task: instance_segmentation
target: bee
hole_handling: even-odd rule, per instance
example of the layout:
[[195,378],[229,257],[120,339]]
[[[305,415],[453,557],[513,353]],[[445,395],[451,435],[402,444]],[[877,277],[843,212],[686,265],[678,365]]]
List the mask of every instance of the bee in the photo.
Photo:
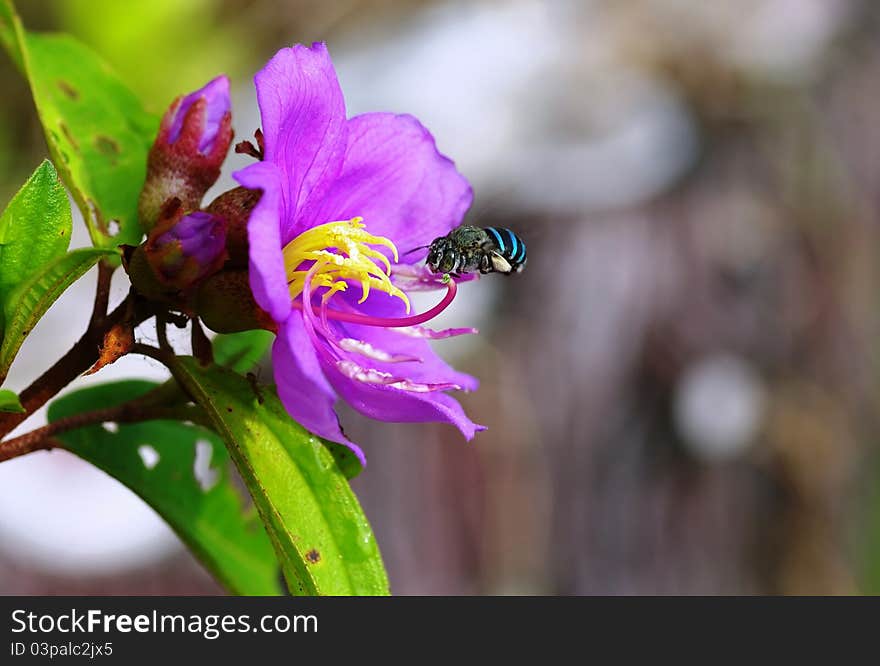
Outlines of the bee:
[[426,263],[429,269],[436,273],[446,273],[457,276],[478,270],[484,274],[496,272],[508,275],[521,272],[526,264],[526,246],[522,239],[509,229],[491,227],[483,228],[475,226],[464,225],[455,229],[445,236],[435,239],[428,247]]

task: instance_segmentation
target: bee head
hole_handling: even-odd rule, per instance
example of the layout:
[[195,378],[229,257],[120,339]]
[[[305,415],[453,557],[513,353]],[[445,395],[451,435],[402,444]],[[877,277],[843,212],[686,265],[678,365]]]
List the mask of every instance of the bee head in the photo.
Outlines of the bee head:
[[436,239],[430,244],[426,262],[427,267],[432,271],[436,273],[447,273],[452,271],[455,266],[455,256],[453,248],[447,237],[441,237]]

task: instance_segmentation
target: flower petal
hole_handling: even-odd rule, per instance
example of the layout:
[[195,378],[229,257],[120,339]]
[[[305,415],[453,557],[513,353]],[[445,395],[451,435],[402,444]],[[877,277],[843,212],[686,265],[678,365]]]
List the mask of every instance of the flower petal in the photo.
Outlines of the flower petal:
[[321,201],[314,201],[303,213],[303,219],[310,225],[362,216],[371,234],[384,236],[392,240],[401,252],[429,243],[436,237],[445,235],[460,224],[472,201],[471,187],[451,160],[439,153],[432,135],[413,116],[385,113],[369,113],[348,120],[348,138],[343,166],[339,176]]
[[357,411],[371,418],[388,422],[445,422],[456,426],[467,440],[471,440],[476,432],[486,428],[474,423],[468,418],[460,404],[452,397],[439,391],[423,393],[407,391],[388,385],[363,382],[354,380],[343,374],[332,364],[320,359],[324,373],[337,393]]
[[[397,376],[404,376],[415,381],[426,383],[453,383],[468,391],[476,391],[479,385],[477,378],[454,369],[439,357],[429,340],[408,335],[395,329],[346,323],[332,322],[337,339],[350,338],[364,341],[377,348],[394,354],[421,358],[422,362],[385,363],[371,360],[370,366]],[[358,303],[359,295],[358,290],[347,290],[335,295],[330,304],[346,310],[384,319],[406,317],[405,305],[401,300],[382,293],[371,294],[365,303]],[[353,353],[347,357],[363,365],[368,363]]]
[[229,89],[229,80],[224,74],[210,81],[206,85],[184,97],[176,110],[170,126],[168,141],[172,143],[176,142],[180,136],[187,113],[194,103],[202,97],[206,98],[206,104],[198,148],[203,155],[210,153],[224,118],[231,108]]
[[282,251],[281,230],[287,215],[287,208],[284,203],[284,179],[277,167],[267,162],[258,162],[232,174],[243,187],[262,191],[262,196],[250,215],[248,222],[249,266],[250,285],[257,303],[278,323],[287,319],[292,309]]
[[295,421],[317,436],[348,446],[365,466],[366,460],[362,450],[345,436],[333,409],[336,399],[336,394],[323,375],[313,346],[304,328],[301,316],[291,316],[280,329],[272,350],[273,364],[278,394],[286,410]]
[[281,239],[284,245],[305,228],[299,222],[298,212],[312,201],[320,200],[341,169],[347,134],[344,99],[326,46],[320,42],[309,47],[298,45],[280,50],[254,78],[261,115],[265,149],[264,160],[276,164],[286,177],[285,202],[291,215],[283,221]]
[[427,340],[408,336],[391,329],[379,327],[350,324],[338,325],[342,332],[340,338],[347,337],[366,342],[372,346],[396,355],[419,358],[422,362],[386,362],[374,359],[367,359],[357,354],[351,353],[346,357],[362,365],[368,365],[372,368],[421,383],[431,384],[442,383],[455,384],[468,391],[476,391],[480,382],[473,376],[457,371],[440,358]]

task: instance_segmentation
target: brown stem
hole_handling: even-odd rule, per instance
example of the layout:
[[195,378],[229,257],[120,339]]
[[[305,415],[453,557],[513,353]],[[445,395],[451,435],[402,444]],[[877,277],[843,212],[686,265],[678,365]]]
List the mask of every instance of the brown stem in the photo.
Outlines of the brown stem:
[[162,350],[173,353],[173,349],[171,346],[167,336],[167,320],[164,312],[156,315],[156,333],[159,346]]
[[117,406],[78,414],[59,420],[15,438],[0,443],[0,462],[38,450],[58,447],[64,444],[56,440],[54,436],[82,427],[106,422],[129,423],[160,419],[187,420],[202,424],[204,420],[201,410],[194,406],[162,406],[143,404],[145,396]]
[[[26,412],[19,414],[0,414],[0,438],[4,437],[71,382],[86,371],[98,360],[105,333],[129,316],[133,327],[153,314],[138,301],[136,296],[130,294],[110,315],[101,315],[101,308],[105,306],[103,296],[96,295],[96,305],[89,328],[80,339],[68,352],[29,386],[20,393],[19,398]],[[99,287],[98,292],[102,291],[101,282],[110,282],[105,272],[99,272]]]
[[146,356],[155,360],[167,366],[171,363],[174,357],[173,351],[166,350],[141,343],[135,343],[132,349],[132,352]]
[[[180,381],[179,372],[180,365],[177,360],[178,358],[174,353],[155,347],[137,342],[131,352],[141,354],[154,359],[166,366],[171,371],[172,377],[178,389],[182,395],[186,396],[186,400],[196,402],[195,398],[190,394],[184,382]],[[212,427],[209,422],[202,424],[208,427]]]
[[198,318],[194,317],[191,321],[191,344],[193,356],[198,360],[201,365],[206,367],[213,364],[214,360],[212,343],[203,329]]
[[109,296],[112,277],[115,268],[105,260],[101,260],[98,264],[98,274],[95,298],[92,315],[90,321],[89,328],[94,329],[102,326],[107,315],[109,300]]
[[52,437],[47,437],[36,442],[22,441],[17,441],[21,438],[16,438],[0,444],[0,462],[24,455],[39,450],[49,450],[57,448],[64,448],[64,443],[56,438]]

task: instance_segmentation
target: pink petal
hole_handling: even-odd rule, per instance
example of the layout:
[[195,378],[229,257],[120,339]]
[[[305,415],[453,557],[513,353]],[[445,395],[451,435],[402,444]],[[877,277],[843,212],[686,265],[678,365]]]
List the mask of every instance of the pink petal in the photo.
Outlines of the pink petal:
[[345,337],[357,339],[396,355],[420,358],[422,362],[386,362],[376,359],[368,360],[353,354],[347,357],[362,365],[367,365],[378,370],[407,378],[417,382],[432,384],[439,383],[455,384],[468,391],[476,391],[480,382],[473,376],[457,371],[440,358],[427,340],[405,335],[394,330],[377,327],[345,324],[339,326]]
[[471,440],[476,432],[486,428],[472,422],[466,415],[460,404],[449,395],[439,392],[422,393],[405,391],[388,385],[356,381],[350,378],[339,371],[333,364],[320,360],[325,375],[339,395],[357,411],[371,418],[388,422],[445,422],[456,426],[467,440]]
[[249,263],[249,280],[256,302],[269,313],[274,321],[281,322],[287,319],[292,309],[282,252],[281,231],[288,213],[284,203],[283,190],[286,182],[276,166],[267,162],[257,162],[232,175],[242,186],[264,192],[248,221]]
[[402,252],[428,243],[459,225],[472,201],[471,187],[451,160],[439,153],[432,135],[413,116],[384,113],[369,113],[348,120],[348,141],[341,173],[322,200],[315,200],[303,214],[310,225],[362,216],[370,233],[390,238]]
[[290,216],[283,222],[281,238],[284,245],[306,228],[300,224],[299,212],[311,204],[321,200],[341,169],[347,134],[344,100],[327,48],[323,43],[316,43],[309,47],[298,45],[280,50],[255,77],[265,145],[264,159],[277,165],[286,176],[285,201]]
[[[363,341],[377,348],[396,354],[421,358],[422,362],[385,363],[376,360],[369,363],[371,367],[397,375],[403,375],[415,381],[426,383],[453,383],[468,391],[476,391],[480,383],[475,377],[455,370],[439,357],[428,339],[417,337],[389,328],[334,322],[333,326],[338,338],[352,338]],[[362,304],[356,304],[359,297],[357,290],[350,290],[334,296],[331,305],[381,318],[393,318],[405,316],[405,307],[401,300],[380,292],[373,294]],[[363,360],[351,354],[350,359],[363,364]],[[442,341],[434,344],[442,345]]]
[[336,399],[336,394],[323,375],[313,346],[304,328],[301,316],[290,316],[280,330],[272,349],[274,373],[279,397],[290,416],[307,430],[320,437],[349,447],[362,463],[366,464],[365,456],[360,448],[345,436],[333,409]]
[[206,85],[184,97],[176,110],[170,126],[168,139],[171,144],[177,141],[181,133],[187,113],[194,103],[203,96],[207,102],[203,120],[204,124],[201,129],[198,149],[204,155],[210,153],[225,116],[231,109],[229,90],[229,80],[224,74],[210,81]]

